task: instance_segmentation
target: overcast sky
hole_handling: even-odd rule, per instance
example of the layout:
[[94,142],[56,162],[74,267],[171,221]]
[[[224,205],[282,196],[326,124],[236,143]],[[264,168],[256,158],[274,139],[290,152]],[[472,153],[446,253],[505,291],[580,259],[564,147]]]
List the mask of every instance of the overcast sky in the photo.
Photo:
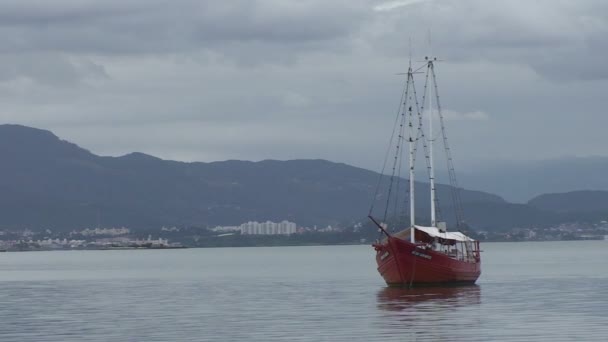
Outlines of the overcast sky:
[[0,121],[48,129],[63,138],[101,155],[118,155],[139,151],[167,159],[195,161],[321,158],[379,170],[400,97],[403,79],[395,74],[407,70],[408,38],[412,37],[415,61],[430,52],[425,33],[432,30],[432,53],[445,60],[436,66],[443,108],[448,114],[448,131],[458,166],[463,168],[493,160],[521,160],[556,158],[566,156],[607,155],[608,54],[608,1],[573,1],[403,0],[387,1],[375,0],[133,0],[56,0],[52,1],[8,0],[0,1]]

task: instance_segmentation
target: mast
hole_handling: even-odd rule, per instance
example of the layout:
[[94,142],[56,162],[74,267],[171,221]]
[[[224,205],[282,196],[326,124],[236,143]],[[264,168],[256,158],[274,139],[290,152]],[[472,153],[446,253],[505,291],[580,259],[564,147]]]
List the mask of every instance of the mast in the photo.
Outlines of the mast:
[[[408,121],[409,129],[409,186],[410,204],[410,241],[415,244],[415,182],[414,159],[414,139],[413,116],[411,102],[408,109],[409,113],[409,123]],[[410,56],[409,66],[408,73],[408,82],[413,81],[413,72],[411,64],[411,54]]]
[[409,167],[410,165],[409,174],[410,200],[410,225],[413,226],[415,225],[415,181],[414,176],[415,178],[414,163],[414,148],[413,143],[414,137],[413,139],[414,132],[412,120],[412,109],[410,105],[409,110],[409,114],[410,118],[409,125],[410,134],[409,141]]
[[[433,157],[433,144],[434,140],[433,135],[433,109],[432,92],[433,86],[428,87],[429,95],[429,136],[429,173],[430,183],[431,215],[431,226],[434,227],[436,226],[436,212],[435,203],[436,205],[435,194],[434,166]],[[433,69],[433,60],[426,57],[428,65],[428,72],[431,72]]]

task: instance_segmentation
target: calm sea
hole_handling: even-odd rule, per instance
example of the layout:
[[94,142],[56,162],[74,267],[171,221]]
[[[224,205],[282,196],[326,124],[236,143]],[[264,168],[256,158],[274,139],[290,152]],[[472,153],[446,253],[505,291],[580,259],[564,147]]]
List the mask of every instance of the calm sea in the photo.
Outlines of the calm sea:
[[608,341],[608,241],[509,243],[483,243],[483,273],[476,287],[438,288],[410,290],[386,288],[376,271],[373,250],[368,246],[340,246],[163,250],[85,251],[0,253],[0,341],[350,341]]

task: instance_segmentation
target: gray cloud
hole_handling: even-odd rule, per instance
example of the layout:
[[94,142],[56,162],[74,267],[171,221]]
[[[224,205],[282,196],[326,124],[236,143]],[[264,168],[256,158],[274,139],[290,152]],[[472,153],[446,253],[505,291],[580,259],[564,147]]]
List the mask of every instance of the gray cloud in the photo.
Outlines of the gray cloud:
[[[601,55],[600,51],[606,51],[606,40],[601,38],[608,35],[608,4],[602,1],[583,1],[579,2],[559,1],[492,1],[472,0],[456,1],[429,0],[414,2],[408,6],[397,7],[391,11],[380,13],[384,17],[380,39],[374,40],[380,46],[395,46],[395,42],[407,32],[421,32],[431,27],[434,52],[454,62],[486,61],[503,64],[514,63],[531,66],[544,77],[553,78],[558,74],[566,75],[561,69],[570,69],[568,79],[602,78],[608,68],[595,57]],[[424,36],[417,42],[418,52],[428,53],[429,49]],[[393,53],[404,55],[407,44],[399,44]],[[597,72],[591,73],[586,71],[591,65]],[[585,60],[589,63],[576,63]]]
[[6,43],[4,48],[10,51],[21,50],[44,50],[85,53],[135,54],[140,53],[177,53],[188,51],[216,49],[220,46],[228,48],[235,43],[281,44],[296,45],[303,43],[326,41],[352,35],[365,18],[369,8],[361,1],[324,1],[316,0],[297,2],[270,0],[239,0],[220,2],[211,0],[201,1],[169,1],[165,0],[149,1],[55,1],[51,4],[27,1],[3,2],[0,6],[0,24]]
[[[135,150],[180,160],[323,158],[378,168],[400,95],[402,79],[393,75],[406,69],[409,37],[414,37],[414,57],[427,54],[426,29],[432,28],[433,52],[446,60],[438,65],[440,89],[456,157],[465,164],[480,160],[549,158],[564,155],[603,154],[605,117],[608,68],[602,59],[607,50],[608,5],[601,1],[549,1],[415,0],[402,1],[328,0],[290,1],[283,0],[187,1],[148,0],[126,1],[61,1],[46,2],[24,0],[0,2],[0,107],[0,120],[52,129],[58,134],[98,153],[117,155]],[[568,144],[555,143],[574,133],[578,138]],[[417,85],[422,92],[422,78]]]

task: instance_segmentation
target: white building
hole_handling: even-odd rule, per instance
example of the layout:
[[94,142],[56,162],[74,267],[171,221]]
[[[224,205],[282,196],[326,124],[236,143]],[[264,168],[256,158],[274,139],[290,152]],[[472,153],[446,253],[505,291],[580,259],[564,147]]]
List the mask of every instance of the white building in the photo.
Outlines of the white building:
[[290,222],[285,220],[278,223],[268,221],[261,223],[254,221],[250,221],[246,223],[241,224],[239,227],[241,234],[246,235],[288,235],[296,233],[296,223]]

